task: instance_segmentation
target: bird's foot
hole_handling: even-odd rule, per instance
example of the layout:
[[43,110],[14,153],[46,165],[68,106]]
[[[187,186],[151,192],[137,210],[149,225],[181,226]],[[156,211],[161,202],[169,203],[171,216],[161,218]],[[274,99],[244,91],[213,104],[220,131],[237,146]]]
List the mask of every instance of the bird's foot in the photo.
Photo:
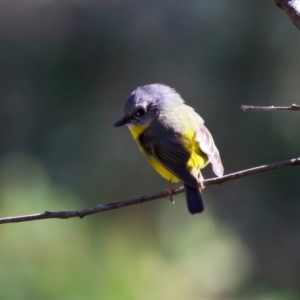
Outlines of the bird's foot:
[[202,175],[200,171],[198,175],[198,180],[199,186],[201,193],[203,191],[205,187],[203,182],[204,180],[203,176]]
[[166,189],[166,190],[168,194],[167,198],[171,201],[172,204],[176,203],[175,202],[173,199],[172,188],[170,187],[171,183],[171,180],[170,180],[168,185]]

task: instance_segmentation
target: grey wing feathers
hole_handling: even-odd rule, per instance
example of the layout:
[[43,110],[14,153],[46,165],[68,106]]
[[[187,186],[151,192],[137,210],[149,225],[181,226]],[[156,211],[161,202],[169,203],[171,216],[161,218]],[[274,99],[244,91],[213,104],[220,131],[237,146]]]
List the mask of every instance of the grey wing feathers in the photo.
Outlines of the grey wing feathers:
[[221,159],[219,153],[219,152],[215,145],[212,137],[210,133],[207,128],[203,125],[202,124],[198,130],[197,129],[196,136],[196,141],[198,141],[201,149],[208,157],[210,162],[212,165],[213,172],[220,178],[223,174],[224,170]]

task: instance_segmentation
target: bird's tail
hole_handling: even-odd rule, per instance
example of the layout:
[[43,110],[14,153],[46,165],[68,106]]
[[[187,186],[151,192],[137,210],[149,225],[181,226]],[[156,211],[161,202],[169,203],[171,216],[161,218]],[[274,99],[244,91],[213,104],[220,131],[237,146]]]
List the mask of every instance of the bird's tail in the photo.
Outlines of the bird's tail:
[[204,206],[200,191],[200,189],[189,186],[185,184],[184,185],[186,196],[187,206],[189,211],[191,214],[195,214],[203,212],[204,208]]

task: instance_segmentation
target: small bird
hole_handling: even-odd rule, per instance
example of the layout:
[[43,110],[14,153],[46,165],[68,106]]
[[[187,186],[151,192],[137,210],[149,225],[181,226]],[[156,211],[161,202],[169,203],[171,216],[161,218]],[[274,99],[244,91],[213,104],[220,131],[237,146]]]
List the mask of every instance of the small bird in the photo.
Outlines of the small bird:
[[176,182],[182,181],[184,185],[188,210],[192,214],[203,213],[204,207],[201,195],[201,191],[204,187],[203,180],[200,170],[210,162],[214,173],[219,177],[223,175],[223,167],[219,152],[208,129],[204,125],[204,121],[195,111],[192,107],[188,106],[177,92],[172,88],[163,84],[151,84],[137,87],[131,94],[125,103],[123,110],[123,117],[113,125],[116,127],[127,125],[140,150],[146,157],[149,162],[158,173],[164,178],[170,182]]

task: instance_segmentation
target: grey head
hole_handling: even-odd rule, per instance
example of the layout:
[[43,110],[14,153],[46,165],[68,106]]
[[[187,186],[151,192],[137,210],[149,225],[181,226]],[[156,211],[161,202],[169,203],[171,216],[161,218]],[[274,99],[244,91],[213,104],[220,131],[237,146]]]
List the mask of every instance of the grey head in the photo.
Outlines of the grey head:
[[125,125],[140,125],[142,126],[147,124],[156,117],[158,113],[163,111],[171,105],[174,105],[184,103],[184,102],[178,93],[172,88],[168,86],[161,84],[152,84],[141,86],[135,89],[131,94],[125,103],[123,110],[123,118],[114,124],[115,127]]

